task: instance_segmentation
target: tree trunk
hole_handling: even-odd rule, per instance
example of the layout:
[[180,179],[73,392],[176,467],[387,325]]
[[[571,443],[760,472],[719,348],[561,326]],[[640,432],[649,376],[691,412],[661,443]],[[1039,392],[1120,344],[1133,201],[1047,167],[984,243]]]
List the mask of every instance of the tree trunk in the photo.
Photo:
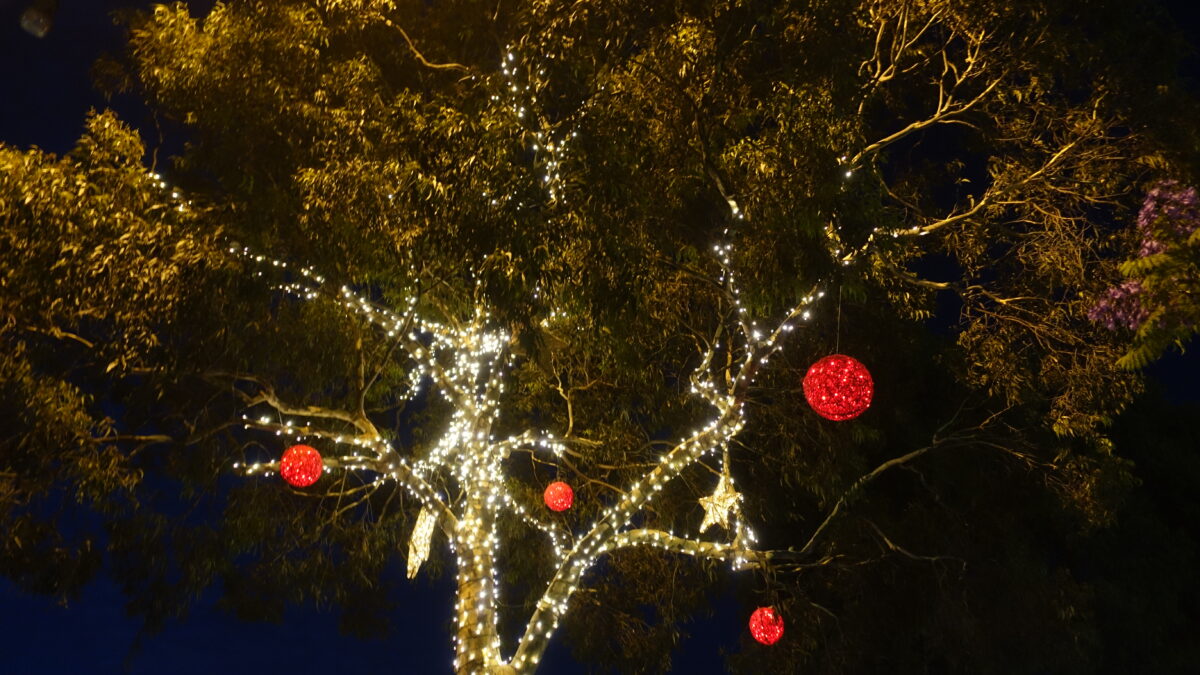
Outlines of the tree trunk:
[[493,573],[495,560],[494,549],[495,538],[494,517],[476,496],[467,507],[456,532],[456,545],[458,561],[458,583],[456,612],[457,622],[455,672],[461,675],[496,674],[513,672],[502,662],[497,627],[496,600],[496,585]]

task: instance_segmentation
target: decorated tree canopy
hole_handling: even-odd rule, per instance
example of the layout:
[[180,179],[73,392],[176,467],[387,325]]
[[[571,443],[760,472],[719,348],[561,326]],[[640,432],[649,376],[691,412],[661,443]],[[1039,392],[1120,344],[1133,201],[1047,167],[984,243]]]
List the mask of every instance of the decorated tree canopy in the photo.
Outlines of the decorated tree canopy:
[[[454,579],[445,663],[457,673],[533,673],[559,635],[583,658],[619,671],[667,670],[688,619],[723,593],[738,593],[754,612],[748,641],[730,669],[865,673],[935,632],[964,668],[1066,669],[1062,644],[1078,644],[1089,591],[1044,542],[1106,526],[1130,474],[1105,430],[1141,389],[1140,375],[1117,366],[1151,316],[1191,316],[1159,306],[1172,279],[1188,278],[1196,195],[1182,187],[1190,170],[1149,91],[1185,110],[1192,103],[1169,89],[1170,67],[1137,50],[1121,65],[1104,58],[1156,24],[1131,4],[1105,0],[654,3],[604,0],[479,3],[370,0],[219,1],[207,12],[178,3],[124,16],[130,45],[94,69],[108,91],[138,94],[187,148],[168,165],[150,167],[140,136],[110,112],[92,114],[76,150],[65,157],[0,147],[2,404],[15,422],[0,472],[0,518],[32,546],[0,543],[5,573],[44,590],[32,550],[66,549],[41,505],[65,498],[105,515],[111,568],[155,627],[216,585],[239,617],[276,619],[297,598],[340,607],[348,629],[386,634],[389,584],[446,573]],[[1194,329],[1181,317],[1170,340]]]

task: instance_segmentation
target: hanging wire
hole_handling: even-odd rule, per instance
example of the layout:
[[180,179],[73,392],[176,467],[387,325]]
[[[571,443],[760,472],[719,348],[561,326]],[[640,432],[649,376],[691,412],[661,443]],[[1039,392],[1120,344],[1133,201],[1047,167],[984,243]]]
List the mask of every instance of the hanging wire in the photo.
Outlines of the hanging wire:
[[835,345],[834,353],[840,353],[840,327],[842,303],[842,287],[839,283],[838,290],[837,317],[836,322]]

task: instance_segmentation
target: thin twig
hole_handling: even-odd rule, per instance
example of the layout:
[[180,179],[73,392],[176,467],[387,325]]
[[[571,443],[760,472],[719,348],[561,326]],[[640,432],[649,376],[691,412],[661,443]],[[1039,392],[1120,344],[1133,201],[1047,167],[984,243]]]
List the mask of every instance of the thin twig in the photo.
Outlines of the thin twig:
[[434,63],[429,61],[417,48],[412,40],[404,29],[389,19],[385,19],[385,23],[389,26],[395,28],[402,36],[410,50],[420,63],[428,68],[441,70],[448,69],[458,70],[469,73],[470,71],[467,67],[461,64],[452,62],[444,63]]

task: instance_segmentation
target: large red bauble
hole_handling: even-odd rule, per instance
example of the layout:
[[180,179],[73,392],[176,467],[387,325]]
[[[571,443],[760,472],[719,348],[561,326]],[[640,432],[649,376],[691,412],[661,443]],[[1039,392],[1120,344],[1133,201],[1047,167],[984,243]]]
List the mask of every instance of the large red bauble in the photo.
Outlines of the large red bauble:
[[573,504],[573,491],[569,484],[561,481],[557,481],[548,485],[545,490],[543,495],[546,506],[552,510],[558,512],[567,510]]
[[784,623],[782,617],[771,607],[760,607],[753,612],[749,621],[749,629],[755,640],[764,645],[772,645],[780,639],[784,631]]
[[861,362],[849,356],[836,354],[821,358],[809,368],[803,380],[804,395],[810,406],[821,416],[834,421],[844,421],[858,416],[869,408],[873,393],[873,381],[866,367]]
[[284,453],[280,463],[280,473],[286,482],[295,487],[300,488],[307,487],[315,483],[320,477],[323,471],[323,464],[320,454],[315,448],[305,445],[295,445],[288,448]]

